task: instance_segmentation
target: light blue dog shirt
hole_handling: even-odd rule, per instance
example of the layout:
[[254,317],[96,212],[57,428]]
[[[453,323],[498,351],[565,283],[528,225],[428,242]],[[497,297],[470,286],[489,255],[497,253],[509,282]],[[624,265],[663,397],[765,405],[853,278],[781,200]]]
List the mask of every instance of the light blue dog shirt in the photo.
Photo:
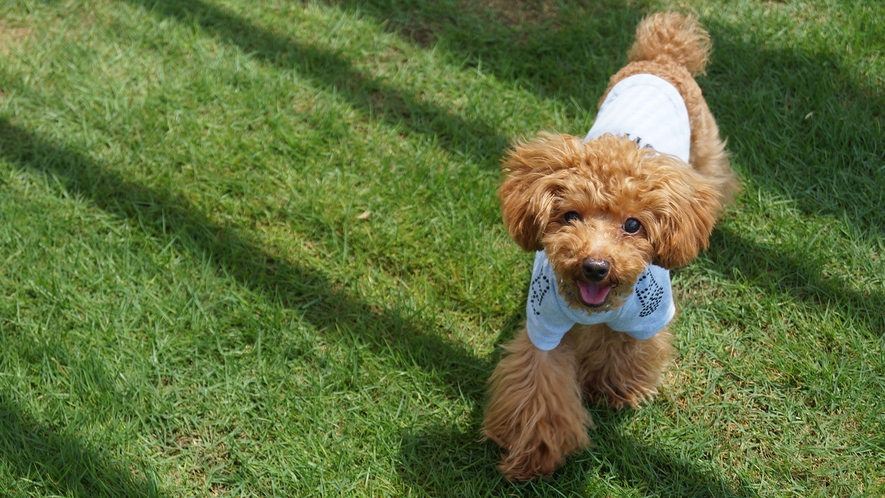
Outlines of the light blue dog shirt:
[[612,329],[642,340],[650,338],[664,328],[675,315],[675,306],[672,295],[669,271],[661,267],[650,264],[637,280],[633,292],[622,306],[616,310],[594,312],[589,310],[570,307],[558,290],[558,280],[544,250],[536,252],[526,309],[528,335],[533,344],[541,350],[550,350],[558,346],[563,336],[576,324],[590,325],[605,323]]

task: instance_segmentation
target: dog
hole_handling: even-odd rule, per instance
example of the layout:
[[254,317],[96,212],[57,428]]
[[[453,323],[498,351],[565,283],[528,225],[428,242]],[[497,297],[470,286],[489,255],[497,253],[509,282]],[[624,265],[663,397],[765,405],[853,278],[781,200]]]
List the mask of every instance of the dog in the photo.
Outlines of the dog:
[[645,18],[638,26],[628,64],[611,78],[592,128],[583,141],[575,136],[546,133],[532,140],[516,142],[503,159],[504,179],[499,191],[504,224],[513,240],[524,250],[535,253],[524,327],[504,348],[505,353],[491,376],[482,434],[503,449],[499,470],[512,481],[551,475],[568,456],[591,445],[586,431],[594,425],[582,402],[602,402],[615,409],[639,406],[655,396],[672,354],[672,335],[666,328],[676,313],[668,270],[689,264],[709,243],[709,236],[723,209],[740,189],[715,121],[694,78],[705,70],[711,48],[709,35],[694,18],[676,13],[658,13]]

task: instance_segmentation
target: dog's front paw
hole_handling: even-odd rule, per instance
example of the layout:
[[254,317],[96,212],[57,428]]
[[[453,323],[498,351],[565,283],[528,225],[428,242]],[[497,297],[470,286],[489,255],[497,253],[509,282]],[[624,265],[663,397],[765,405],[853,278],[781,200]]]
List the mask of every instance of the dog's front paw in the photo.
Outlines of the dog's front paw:
[[639,409],[643,403],[651,402],[658,393],[653,384],[657,381],[652,381],[648,384],[636,382],[626,382],[622,381],[616,385],[606,382],[600,382],[586,381],[583,386],[583,393],[589,404],[598,404],[603,401],[610,409],[620,410],[629,406],[635,409]]
[[507,479],[518,481],[528,480],[537,477],[548,477],[563,464],[566,457],[591,445],[586,433],[586,426],[581,423],[578,431],[575,427],[568,427],[564,420],[556,422],[550,421],[540,422],[533,427],[522,427],[523,431],[513,432],[503,437],[491,434],[492,428],[487,428],[485,434],[497,443],[505,450],[498,468]]
[[498,444],[505,451],[499,469],[511,480],[524,480],[539,476],[549,476],[561,465],[566,457],[590,445],[586,429],[592,425],[589,414],[584,409],[577,380],[574,350],[570,339],[564,340],[560,346],[550,351],[541,351],[530,342],[524,330],[517,338],[504,348],[509,352],[497,366],[490,381],[490,398],[486,409],[483,426],[484,435]]
[[581,361],[580,374],[583,394],[589,403],[596,403],[605,400],[609,408],[620,409],[628,406],[638,409],[641,404],[651,401],[657,394],[665,370],[672,356],[672,336],[666,328],[647,340],[638,340],[604,327],[580,335],[579,346]]

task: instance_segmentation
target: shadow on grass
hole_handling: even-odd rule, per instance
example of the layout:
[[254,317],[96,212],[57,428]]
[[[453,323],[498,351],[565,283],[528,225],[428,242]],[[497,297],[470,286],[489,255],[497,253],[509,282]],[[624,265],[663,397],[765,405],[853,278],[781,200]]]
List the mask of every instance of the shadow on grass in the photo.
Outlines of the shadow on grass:
[[[0,156],[13,164],[56,178],[65,189],[90,201],[100,208],[141,228],[147,236],[169,241],[195,257],[207,254],[218,269],[231,276],[246,287],[294,309],[319,332],[335,340],[363,344],[376,353],[394,358],[403,369],[417,367],[432,373],[454,398],[468,392],[474,398],[479,396],[490,370],[487,360],[477,358],[464,348],[435,334],[436,327],[398,310],[389,310],[361,300],[359,296],[348,293],[345,285],[332,283],[318,272],[277,258],[238,233],[236,229],[217,224],[185,199],[162,188],[151,188],[128,181],[115,172],[67,146],[50,141],[0,118]],[[20,441],[39,436],[53,448],[66,442],[22,420],[13,407],[0,405],[1,415],[14,422],[8,424],[9,437]],[[41,451],[35,446],[34,453],[20,445],[0,448],[0,455],[12,461],[26,461],[29,454],[37,461]],[[107,486],[121,480],[117,474],[100,472],[98,479],[109,479]],[[78,450],[86,464],[97,462],[83,450]]]
[[[734,274],[734,269],[744,279],[763,292],[773,291],[788,294],[818,308],[834,307],[844,313],[847,318],[862,324],[872,337],[882,337],[885,332],[885,294],[877,292],[862,292],[851,290],[849,284],[840,276],[826,276],[822,273],[823,263],[811,255],[805,258],[789,254],[776,248],[750,239],[730,228],[720,227],[711,237],[710,258],[717,270],[729,275]],[[826,352],[839,351],[841,345],[832,341],[836,340],[830,330],[815,331],[815,336],[827,346]]]
[[207,255],[219,269],[246,287],[299,311],[303,319],[319,331],[339,339],[361,341],[377,352],[396,355],[404,367],[417,366],[432,372],[457,395],[461,390],[476,391],[480,389],[488,372],[488,366],[460,345],[434,335],[435,327],[403,312],[384,309],[347,292],[346,285],[329,281],[318,271],[279,259],[239,233],[235,228],[221,225],[211,220],[185,198],[159,187],[152,188],[128,181],[112,170],[63,145],[54,143],[0,118],[0,155],[12,163],[57,178],[67,190],[89,200],[102,209],[141,228],[147,236],[172,240],[185,251],[194,255]]
[[[885,92],[880,88],[867,88],[848,75],[838,54],[766,49],[761,42],[747,41],[747,36],[730,25],[708,24],[718,54],[702,87],[725,135],[730,135],[728,146],[751,191],[761,191],[782,199],[796,209],[799,224],[807,217],[839,220],[844,226],[859,226],[860,246],[872,236],[885,236],[885,140]],[[724,275],[738,275],[764,292],[774,288],[815,306],[836,306],[878,338],[885,332],[885,293],[851,290],[849,271],[833,275],[824,271],[826,266],[844,266],[842,261],[829,261],[812,249],[761,241],[722,226],[712,235],[709,257]],[[791,219],[774,228],[774,241],[780,237],[776,230],[791,231]],[[878,244],[873,240],[870,249]]]
[[0,395],[0,459],[20,481],[29,483],[43,493],[51,491],[66,496],[89,498],[102,496],[107,497],[155,497],[162,496],[154,480],[135,474],[130,463],[113,461],[74,436],[64,434],[42,424],[18,408],[17,404],[5,395]]
[[862,227],[867,233],[885,234],[885,169],[885,91],[880,87],[864,85],[854,69],[845,67],[842,47],[777,49],[767,48],[764,40],[748,39],[747,34],[729,25],[708,23],[716,49],[708,78],[701,84],[725,136],[729,137],[728,147],[749,184],[787,199],[803,213],[815,216],[833,217]]
[[419,89],[412,91],[398,89],[355,68],[345,57],[304,42],[295,37],[270,31],[202,0],[128,0],[132,4],[141,5],[156,15],[167,17],[186,25],[195,25],[220,41],[234,45],[250,56],[270,66],[296,70],[302,76],[314,79],[320,86],[334,88],[357,108],[394,126],[402,124],[412,132],[436,138],[441,146],[463,153],[469,153],[477,142],[493,156],[499,155],[508,144],[508,138],[500,136],[493,127],[480,121],[459,116],[425,101],[418,96]]
[[[518,81],[541,98],[571,100],[579,109],[594,110],[609,78],[626,59],[626,50],[632,42],[635,27],[642,15],[640,10],[645,2],[626,2],[619,0],[574,1],[546,0],[515,2],[488,0],[465,2],[458,0],[324,0],[329,4],[371,16],[388,29],[407,37],[418,45],[450,54],[453,61],[466,63],[505,81]],[[572,130],[574,134],[582,135],[586,130]]]
[[[603,408],[591,410],[598,428],[590,434],[595,446],[591,451],[591,464],[599,474],[614,476],[634,487],[642,489],[649,495],[664,496],[742,498],[757,497],[758,493],[741,480],[729,482],[717,476],[716,463],[703,462],[700,457],[694,462],[678,456],[679,448],[669,448],[665,445],[650,444],[636,440],[634,436],[625,436],[620,430],[635,414],[633,410],[609,411]],[[576,465],[587,471],[587,463],[577,461]]]
[[[634,412],[630,411],[608,411],[603,408],[590,408],[598,428],[589,432],[594,447],[570,458],[562,468],[549,478],[521,483],[509,483],[488,461],[497,461],[500,449],[492,442],[478,442],[473,430],[449,429],[417,435],[404,435],[401,452],[403,464],[400,470],[402,477],[429,496],[487,496],[493,490],[506,490],[508,496],[564,496],[607,495],[613,490],[603,487],[606,482],[626,488],[641,490],[649,495],[660,496],[735,498],[751,498],[759,495],[744,482],[728,482],[718,476],[714,464],[686,460],[677,456],[678,449],[646,444],[621,433],[620,429]],[[481,423],[481,413],[477,410],[472,416],[475,427]]]

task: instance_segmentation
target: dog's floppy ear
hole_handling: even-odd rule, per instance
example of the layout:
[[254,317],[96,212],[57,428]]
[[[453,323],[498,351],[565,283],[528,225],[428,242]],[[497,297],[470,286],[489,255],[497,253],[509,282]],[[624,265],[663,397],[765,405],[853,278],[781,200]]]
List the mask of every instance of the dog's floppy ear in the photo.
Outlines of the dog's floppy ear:
[[713,182],[678,159],[664,155],[653,155],[644,160],[670,164],[659,164],[655,169],[654,188],[646,194],[646,198],[643,203],[648,207],[654,220],[646,227],[649,239],[654,249],[653,263],[666,268],[674,268],[686,265],[696,258],[700,251],[708,247],[711,233],[722,207],[722,195]]
[[583,146],[579,138],[569,135],[543,134],[536,139],[516,143],[503,159],[502,169],[506,176],[499,190],[503,219],[511,237],[524,251],[537,251],[543,249],[541,239],[557,203],[565,182],[570,175],[569,170],[581,161]]

